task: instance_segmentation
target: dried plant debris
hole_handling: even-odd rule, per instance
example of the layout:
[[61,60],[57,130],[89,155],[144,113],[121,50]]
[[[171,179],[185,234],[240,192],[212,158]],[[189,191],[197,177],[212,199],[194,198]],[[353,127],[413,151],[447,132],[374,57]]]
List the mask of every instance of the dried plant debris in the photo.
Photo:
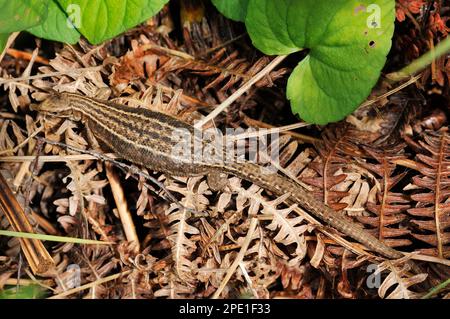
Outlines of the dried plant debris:
[[395,148],[382,152],[378,152],[366,147],[366,151],[379,163],[373,164],[365,162],[359,164],[377,177],[379,177],[374,179],[377,183],[366,205],[367,209],[374,215],[368,216],[359,216],[358,220],[367,225],[372,227],[374,235],[393,247],[409,246],[412,242],[404,237],[411,232],[406,226],[407,220],[407,214],[404,214],[410,206],[410,198],[405,194],[392,191],[396,186],[406,175],[407,171],[398,172],[397,167],[392,161],[405,159],[405,155],[401,153],[404,148],[405,144],[400,144]]
[[449,234],[450,228],[450,139],[447,128],[435,132],[426,131],[416,143],[421,149],[416,155],[416,160],[414,164],[419,174],[412,177],[412,183],[404,188],[412,191],[411,197],[416,203],[413,208],[408,209],[408,213],[412,216],[411,222],[414,227],[412,233],[415,238],[427,244],[428,247],[425,247],[420,250],[422,253],[437,256],[441,258],[448,258],[450,255],[450,236]]
[[[28,61],[5,56],[0,65],[0,84],[5,93],[0,97],[0,171],[7,180],[37,233],[102,240],[110,245],[77,245],[69,243],[44,243],[56,264],[54,271],[36,279],[55,298],[212,298],[220,290],[219,298],[418,298],[449,276],[450,240],[450,153],[448,125],[450,98],[450,61],[447,56],[437,60],[433,68],[426,69],[416,85],[379,100],[377,104],[361,108],[344,121],[324,127],[307,127],[298,135],[281,134],[279,141],[279,164],[284,174],[304,185],[318,199],[356,222],[386,244],[412,254],[399,261],[388,261],[365,253],[360,246],[314,220],[302,207],[285,205],[285,196],[277,197],[264,189],[233,176],[226,176],[226,187],[219,191],[211,189],[205,177],[166,176],[143,167],[134,167],[124,172],[83,151],[98,151],[83,124],[30,112],[30,104],[42,102],[50,91],[74,92],[139,108],[147,108],[172,115],[192,125],[269,63],[271,59],[253,50],[246,37],[236,32],[233,23],[200,10],[195,16],[183,14],[181,32],[173,32],[177,24],[167,7],[156,18],[100,46],[92,46],[82,40],[77,46],[55,47],[55,54],[46,61],[39,55],[49,55],[44,48],[33,48]],[[251,116],[256,123],[276,126],[289,120],[282,82],[291,65],[287,64],[271,72],[232,105],[225,117],[215,118],[217,127],[244,127]],[[409,28],[395,37],[392,61],[402,66],[428,49],[430,44],[448,34],[443,13],[450,11],[447,7],[431,7],[428,19],[424,15],[425,1],[399,1],[397,16]],[[0,237],[0,290],[21,274],[31,274],[23,260],[18,238]],[[382,81],[370,98],[376,99],[394,88]],[[165,192],[137,171],[157,179],[177,202],[163,198]],[[11,229],[6,218],[0,212],[0,229]],[[229,273],[238,257],[239,263],[230,277]],[[101,152],[109,152],[99,140]],[[261,165],[268,164],[259,153]]]

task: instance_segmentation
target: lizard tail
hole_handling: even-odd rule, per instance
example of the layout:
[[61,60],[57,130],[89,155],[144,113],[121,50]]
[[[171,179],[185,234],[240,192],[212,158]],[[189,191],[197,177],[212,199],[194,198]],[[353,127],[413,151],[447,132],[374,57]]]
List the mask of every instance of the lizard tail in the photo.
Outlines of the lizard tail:
[[403,258],[404,254],[390,247],[369,233],[359,225],[340,213],[333,210],[322,202],[318,200],[307,190],[296,182],[281,175],[250,162],[236,162],[226,165],[228,172],[241,178],[252,182],[261,187],[274,193],[278,196],[289,193],[288,204],[297,204],[308,211],[327,224],[364,245],[371,250],[391,259]]

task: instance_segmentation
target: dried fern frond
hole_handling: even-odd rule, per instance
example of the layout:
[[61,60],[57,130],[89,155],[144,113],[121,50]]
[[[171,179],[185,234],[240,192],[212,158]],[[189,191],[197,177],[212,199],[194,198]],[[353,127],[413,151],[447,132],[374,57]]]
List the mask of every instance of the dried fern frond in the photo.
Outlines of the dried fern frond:
[[342,169],[347,166],[352,156],[358,156],[362,154],[359,148],[351,139],[352,134],[350,125],[343,124],[330,127],[325,130],[322,135],[322,142],[315,145],[319,155],[308,167],[317,173],[313,176],[302,176],[302,181],[315,187],[314,193],[326,204],[336,210],[344,209],[347,205],[339,201],[350,194],[344,190],[336,190],[336,186],[343,182],[346,178],[346,174],[342,172]]
[[380,240],[392,247],[410,246],[411,241],[404,237],[411,232],[405,226],[407,222],[407,216],[406,211],[410,206],[410,201],[407,195],[393,191],[392,189],[403,180],[407,173],[405,172],[396,172],[397,165],[393,161],[406,158],[402,152],[404,145],[400,144],[393,148],[381,151],[366,147],[365,150],[377,163],[370,163],[369,161],[361,162],[358,164],[367,169],[380,179],[377,181],[376,194],[372,200],[368,201],[366,206],[368,211],[374,215],[357,216],[358,221],[366,225],[369,231]]
[[195,290],[195,286],[189,286],[184,282],[180,282],[176,275],[169,271],[165,271],[167,272],[160,278],[164,281],[158,283],[161,287],[154,292],[154,296],[157,298],[164,297],[170,299],[183,299],[194,298],[193,294]]
[[[159,43],[145,37],[140,37],[139,41],[132,41],[132,50],[122,57],[118,62],[111,76],[112,85],[116,87],[117,92],[123,91],[127,84],[147,79],[146,84],[150,86],[157,85],[164,86],[166,90],[182,89],[191,92],[197,92],[193,97],[181,96],[183,103],[189,103],[194,106],[202,105],[199,100],[215,102],[213,97],[206,93],[209,89],[215,89],[215,95],[220,97],[219,102],[228,96],[228,91],[232,91],[241,84],[249,79],[267,65],[270,61],[267,57],[263,57],[250,64],[246,59],[238,58],[240,52],[236,51],[229,53],[226,48],[217,51],[210,56],[198,58],[185,53],[185,48],[179,47],[175,50],[165,50]],[[267,77],[258,82],[257,87],[270,87],[275,80],[281,77],[286,73],[286,69],[281,69],[270,73]]]
[[413,216],[412,222],[416,227],[412,233],[415,238],[429,245],[429,248],[424,248],[419,250],[420,252],[442,258],[450,258],[450,144],[450,139],[447,128],[444,128],[436,132],[430,131],[426,131],[416,145],[421,147],[420,152],[416,156],[415,167],[421,174],[412,178],[413,189],[412,199],[417,202],[414,208],[408,209],[408,213]]
[[405,263],[401,266],[398,265],[389,261],[385,261],[377,267],[377,269],[373,275],[376,276],[380,276],[381,272],[385,271],[385,270],[390,272],[378,288],[378,293],[381,298],[392,299],[415,299],[420,298],[421,294],[410,289],[411,287],[424,281],[428,275],[424,273],[420,274],[412,275],[408,272],[411,270],[409,264]]
[[274,233],[273,238],[274,241],[287,247],[292,244],[295,244],[295,249],[292,253],[292,257],[295,257],[292,263],[297,263],[305,257],[306,253],[306,246],[305,233],[308,229],[308,225],[303,223],[304,219],[292,212],[295,206],[281,209],[277,207],[284,202],[288,194],[271,201],[266,199],[261,195],[262,189],[253,185],[247,189],[241,187],[236,180],[230,183],[230,187],[232,191],[238,193],[237,202],[242,204],[246,203],[251,206],[250,211],[259,212],[264,215],[271,216],[271,222],[264,227]]
[[[192,282],[194,278],[193,275],[194,268],[190,258],[197,247],[196,243],[188,237],[201,233],[198,229],[187,222],[190,212],[176,204],[171,204],[166,213],[170,227],[171,233],[168,238],[172,246],[172,256],[174,263],[174,270],[181,280],[188,282]],[[209,191],[205,181],[201,181],[199,186],[198,184],[200,178],[189,178],[185,187],[175,184],[168,185],[168,189],[173,192],[181,194],[183,196],[180,202],[184,207],[200,211],[205,210],[208,200],[205,195],[208,195]]]

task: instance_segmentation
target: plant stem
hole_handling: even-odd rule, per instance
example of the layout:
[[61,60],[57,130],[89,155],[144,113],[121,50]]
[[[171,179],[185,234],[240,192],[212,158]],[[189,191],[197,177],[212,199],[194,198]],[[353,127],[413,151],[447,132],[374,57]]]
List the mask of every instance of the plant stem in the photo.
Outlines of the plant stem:
[[433,49],[429,51],[414,61],[410,64],[399,71],[388,74],[386,77],[395,82],[397,82],[409,77],[422,70],[432,63],[436,59],[440,57],[450,51],[450,37],[448,37],[441,42]]
[[432,288],[428,293],[421,297],[423,298],[420,299],[427,299],[431,298],[431,297],[439,292],[443,289],[450,284],[450,278],[440,284]]

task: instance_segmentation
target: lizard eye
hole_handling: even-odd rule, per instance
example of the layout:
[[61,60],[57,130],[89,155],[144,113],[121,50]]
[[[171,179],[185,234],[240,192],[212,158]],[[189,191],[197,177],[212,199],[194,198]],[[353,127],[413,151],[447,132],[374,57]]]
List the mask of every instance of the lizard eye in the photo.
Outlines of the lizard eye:
[[62,99],[60,95],[58,94],[53,94],[55,95],[51,95],[47,100],[49,105],[52,105],[54,109],[55,108],[62,107]]

